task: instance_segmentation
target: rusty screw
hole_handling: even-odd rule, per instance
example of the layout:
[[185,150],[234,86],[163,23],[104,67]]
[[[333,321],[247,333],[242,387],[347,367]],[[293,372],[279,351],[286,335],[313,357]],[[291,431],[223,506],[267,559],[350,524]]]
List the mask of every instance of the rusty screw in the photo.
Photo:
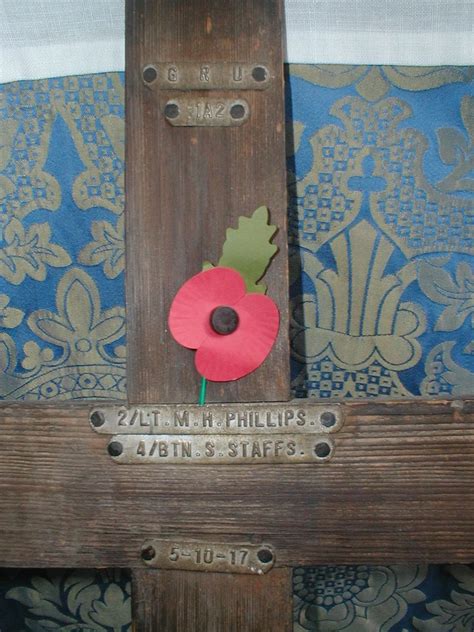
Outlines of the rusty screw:
[[151,83],[155,81],[158,75],[157,70],[154,66],[146,66],[143,70],[143,80],[147,83]]
[[230,109],[230,114],[233,119],[242,119],[245,115],[245,109],[243,105],[239,104],[234,104]]
[[257,557],[261,563],[267,564],[271,562],[273,559],[273,553],[271,550],[263,548],[264,549],[260,549],[257,553]]
[[104,414],[100,411],[96,410],[91,414],[90,419],[92,425],[97,428],[102,426],[105,422],[105,418]]
[[321,414],[320,420],[322,425],[327,428],[333,427],[336,423],[336,417],[334,413],[330,411],[326,411]]
[[167,103],[164,111],[166,118],[170,119],[174,119],[178,117],[180,112],[178,105],[175,103]]
[[331,448],[329,444],[326,442],[319,442],[321,443],[317,443],[314,449],[316,456],[320,458],[324,458],[328,457],[331,452]]
[[112,441],[107,447],[109,455],[113,457],[117,457],[121,455],[123,451],[123,444],[118,441]]
[[261,66],[255,66],[252,71],[252,76],[254,80],[258,82],[262,82],[266,80],[267,76],[267,72],[265,68]]
[[153,546],[149,545],[142,549],[141,556],[144,561],[150,561],[154,559],[156,555],[156,552]]

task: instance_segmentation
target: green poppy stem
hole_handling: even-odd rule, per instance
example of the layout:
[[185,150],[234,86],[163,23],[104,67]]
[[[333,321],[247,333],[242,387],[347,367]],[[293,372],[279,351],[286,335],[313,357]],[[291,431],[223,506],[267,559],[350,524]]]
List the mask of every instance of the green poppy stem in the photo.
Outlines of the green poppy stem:
[[207,381],[205,377],[202,377],[200,390],[199,399],[199,406],[205,406]]

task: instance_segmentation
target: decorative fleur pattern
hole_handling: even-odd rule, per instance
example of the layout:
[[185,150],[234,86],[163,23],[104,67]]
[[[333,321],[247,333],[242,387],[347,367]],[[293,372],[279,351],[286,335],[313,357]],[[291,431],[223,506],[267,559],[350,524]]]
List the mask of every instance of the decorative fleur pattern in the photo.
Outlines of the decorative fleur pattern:
[[420,288],[430,300],[446,306],[434,326],[435,331],[453,331],[459,329],[467,318],[471,317],[471,326],[474,327],[474,268],[471,268],[467,262],[461,262],[457,265],[454,278],[440,266],[432,265],[421,260],[418,275]]
[[80,364],[86,362],[95,363],[104,360],[112,359],[105,350],[105,345],[113,343],[124,335],[125,325],[125,310],[121,307],[116,307],[101,313],[100,296],[97,288],[86,273],[77,269],[72,269],[61,279],[57,292],[57,313],[44,310],[34,311],[29,318],[30,329],[39,337],[51,343],[59,345],[64,349],[60,360],[69,361],[73,355],[75,363]]
[[46,223],[31,225],[27,230],[17,218],[12,218],[5,227],[3,234],[4,247],[0,249],[0,276],[16,285],[21,284],[27,276],[38,281],[45,281],[47,273],[47,266],[60,267],[66,267],[71,263],[71,259],[65,249],[58,245],[50,242],[51,232],[50,226]]
[[123,76],[110,74],[19,82],[0,86],[0,369],[0,397],[18,399],[120,398],[125,396],[125,326],[123,288],[124,246],[123,224],[124,130]]
[[[305,294],[293,301],[293,331],[292,345],[296,358],[315,360],[322,358],[329,351],[340,368],[362,370],[377,361],[388,369],[399,370],[413,367],[421,357],[421,347],[417,339],[425,330],[426,326],[424,313],[420,305],[408,302],[401,302],[401,297],[408,284],[412,282],[414,277],[410,264],[394,275],[385,274],[385,268],[394,248],[385,237],[379,237],[370,224],[363,220],[343,235],[338,235],[331,241],[330,245],[336,269],[326,269],[317,257],[307,252],[302,252],[303,270],[311,276],[316,293]],[[352,284],[357,287],[357,292],[353,291]]]
[[[474,351],[472,317],[472,257],[474,253],[474,207],[471,150],[474,122],[472,69],[412,69],[297,66],[290,77],[294,133],[288,135],[295,152],[288,154],[290,204],[289,223],[292,317],[293,386],[298,395],[325,397],[362,396],[408,396],[431,393],[467,394],[474,390]],[[434,362],[431,353],[434,349],[443,362]],[[311,105],[325,103],[324,113]],[[382,78],[385,88],[379,90]]]
[[24,316],[24,312],[22,310],[9,306],[10,300],[8,296],[4,294],[0,294],[0,328],[4,329],[8,329],[17,327],[22,321]]
[[[426,376],[423,380],[420,386],[421,395],[430,396],[457,395],[461,396],[472,392],[473,384],[473,376],[472,372],[456,363],[452,356],[453,350],[456,350],[456,340],[445,341],[433,347],[428,355],[425,364],[425,372]],[[466,346],[465,351],[471,353]]]
[[471,173],[474,168],[474,96],[464,96],[461,102],[461,116],[464,128],[463,132],[453,127],[439,128],[437,132],[440,158],[447,165],[452,166],[452,171],[437,183],[437,187],[442,190],[451,192],[462,191],[474,192],[474,180]]
[[[4,594],[5,602],[16,605],[16,612],[20,606],[24,614],[24,622],[26,629],[35,632],[65,631],[76,632],[80,630],[87,632],[129,632],[131,625],[131,608],[130,583],[122,573],[113,571],[92,573],[81,571],[73,571],[60,575],[46,572],[34,575],[28,579],[27,584],[13,587]],[[16,629],[11,627],[7,617],[6,626],[1,628],[6,631]]]
[[427,568],[420,566],[371,566],[324,566],[313,568],[296,568],[293,575],[294,595],[294,605],[297,615],[294,628],[295,632],[302,632],[306,630],[318,630],[318,632],[331,632],[335,630],[347,630],[353,632],[364,632],[368,630],[390,630],[406,616],[409,605],[422,601],[426,596],[417,588],[426,577]]
[[452,565],[448,570],[457,583],[456,590],[452,590],[450,594],[450,599],[441,599],[429,602],[426,607],[431,616],[430,618],[426,619],[415,618],[413,621],[415,630],[422,632],[467,632],[473,629],[474,625],[474,570],[470,567],[458,565]]
[[[295,395],[326,398],[466,394],[474,392],[473,286],[474,222],[473,137],[474,69],[346,66],[292,66],[289,75],[292,122],[288,127],[288,162],[293,384]],[[124,247],[123,242],[124,166],[123,75],[105,74],[0,85],[0,397],[24,400],[125,397]],[[471,632],[474,619],[474,580],[470,567],[378,566],[296,568],[294,576],[294,631],[339,632]],[[21,571],[0,575],[0,627],[3,632],[61,630],[131,632],[130,591],[126,576],[117,573],[65,572],[27,574]]]
[[293,211],[290,217],[293,238],[301,245],[314,251],[348,226],[365,209],[369,210],[374,221],[397,245],[407,257],[433,252],[454,251],[474,254],[474,202],[461,196],[448,196],[435,189],[426,178],[422,168],[423,155],[427,149],[426,137],[414,128],[398,127],[413,114],[411,107],[400,99],[389,98],[372,105],[358,97],[343,97],[332,106],[330,113],[342,121],[342,126],[331,124],[318,129],[310,140],[314,160],[311,170],[293,186]]
[[92,223],[91,230],[94,240],[85,246],[79,254],[78,261],[86,266],[95,265],[103,265],[104,274],[110,279],[114,279],[122,273],[124,269],[125,258],[124,241],[124,218],[122,214],[117,221],[116,228],[110,222],[104,221],[97,221]]
[[292,74],[322,87],[337,88],[354,87],[358,94],[369,101],[375,101],[385,96],[392,86],[408,91],[424,91],[459,82],[468,84],[474,77],[474,69],[470,67],[453,66],[435,67],[379,66],[356,65],[293,65]]
[[[292,113],[296,122],[288,140],[295,148],[288,156],[290,204],[290,250],[292,326],[293,387],[297,395],[327,398],[430,395],[465,395],[474,392],[473,290],[474,218],[472,143],[474,123],[472,69],[460,68],[419,69],[297,66],[291,75]],[[322,632],[469,632],[474,622],[473,571],[467,567],[367,566],[325,567],[295,569],[294,574],[294,630]]]
[[38,208],[56,212],[61,202],[61,189],[58,180],[44,169],[47,160],[52,124],[51,116],[45,116],[45,111],[37,90],[24,91],[22,84],[10,84],[9,88],[2,88],[0,95],[0,199],[2,206],[2,219],[4,223],[8,217],[23,218]]

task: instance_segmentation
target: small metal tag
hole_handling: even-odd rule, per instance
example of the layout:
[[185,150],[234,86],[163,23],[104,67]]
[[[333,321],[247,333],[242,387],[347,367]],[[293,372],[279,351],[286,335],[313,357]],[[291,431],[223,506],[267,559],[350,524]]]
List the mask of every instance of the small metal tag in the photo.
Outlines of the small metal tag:
[[96,432],[108,434],[224,434],[296,434],[319,433],[323,434],[336,432],[344,425],[341,405],[332,403],[325,404],[304,399],[296,399],[286,403],[235,403],[198,405],[194,404],[164,404],[137,406],[128,408],[122,405],[98,406],[91,411],[90,422]]
[[226,127],[233,127],[242,125],[249,117],[249,105],[245,100],[241,99],[215,98],[199,98],[186,96],[170,100],[166,104],[164,110],[164,114],[167,121],[173,126]]
[[90,422],[95,432],[113,435],[106,449],[115,462],[122,464],[189,464],[193,465],[248,464],[278,464],[323,463],[331,459],[335,448],[335,443],[331,435],[338,432],[343,424],[342,407],[338,404],[327,405],[307,400],[295,400],[285,403],[246,403],[195,405],[166,404],[141,406],[129,408],[117,405],[98,407],[91,411]]
[[214,543],[191,540],[184,541],[168,539],[153,539],[146,542],[142,548],[141,557],[147,566],[163,569],[249,574],[264,574],[272,568],[275,562],[275,553],[272,547],[268,545]]
[[166,464],[216,464],[284,464],[324,462],[330,459],[334,449],[334,445],[327,435],[251,435],[117,435],[112,438],[108,446],[109,453],[117,463],[140,464],[159,463]]
[[146,65],[141,72],[145,84],[160,89],[188,91],[196,90],[265,90],[270,84],[274,75],[266,64],[255,63],[251,64],[247,63],[214,62],[210,63],[180,62],[181,63],[165,62]]

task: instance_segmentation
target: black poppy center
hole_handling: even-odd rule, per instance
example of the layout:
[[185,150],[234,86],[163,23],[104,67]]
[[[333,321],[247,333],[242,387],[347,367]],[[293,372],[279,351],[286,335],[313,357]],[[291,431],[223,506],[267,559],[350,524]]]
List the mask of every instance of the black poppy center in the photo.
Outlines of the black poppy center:
[[239,322],[239,317],[236,311],[232,308],[228,306],[218,306],[211,312],[210,323],[212,328],[217,334],[226,335],[233,333],[237,329]]

